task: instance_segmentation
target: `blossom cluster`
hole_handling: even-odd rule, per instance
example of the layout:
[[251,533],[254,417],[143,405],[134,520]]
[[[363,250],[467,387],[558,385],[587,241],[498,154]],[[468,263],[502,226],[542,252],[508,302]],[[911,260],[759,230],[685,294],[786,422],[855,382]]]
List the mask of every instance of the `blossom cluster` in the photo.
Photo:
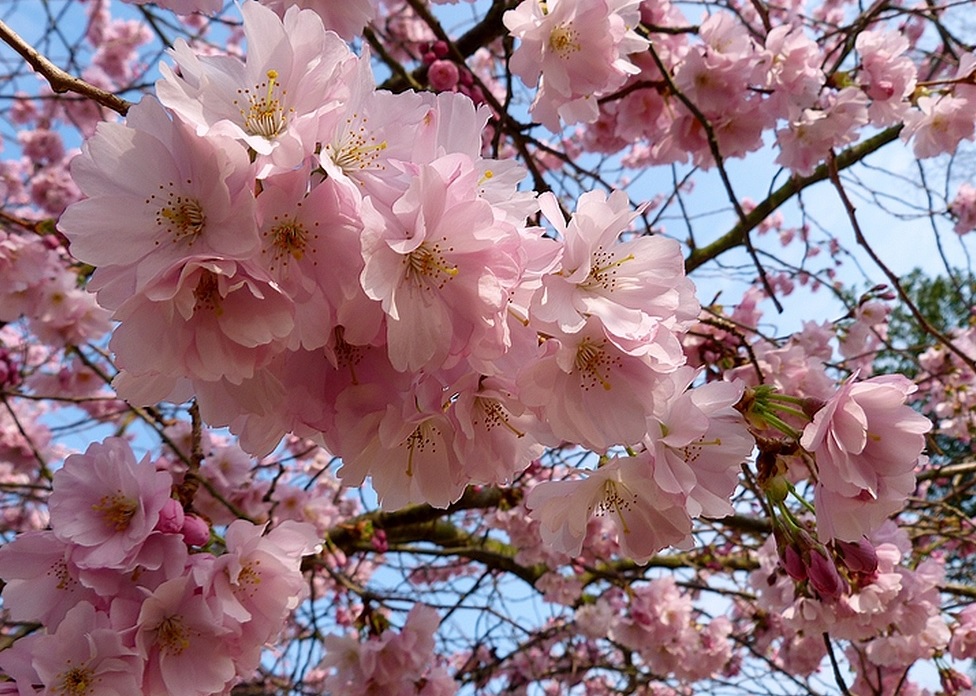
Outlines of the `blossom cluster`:
[[[299,568],[302,557],[316,550],[316,536],[310,525],[285,521],[264,535],[264,528],[240,519],[229,525],[218,545],[212,543],[210,526],[198,516],[185,514],[182,505],[171,496],[175,477],[166,469],[159,470],[148,457],[137,462],[127,440],[110,438],[66,459],[54,475],[50,504],[50,530],[24,534],[0,548],[0,576],[4,579],[3,604],[12,619],[45,626],[0,654],[0,668],[14,680],[4,684],[21,696],[62,693],[209,695],[222,692],[257,668],[263,645],[278,635],[284,618],[302,600],[305,584]],[[204,548],[223,551],[218,556]]]

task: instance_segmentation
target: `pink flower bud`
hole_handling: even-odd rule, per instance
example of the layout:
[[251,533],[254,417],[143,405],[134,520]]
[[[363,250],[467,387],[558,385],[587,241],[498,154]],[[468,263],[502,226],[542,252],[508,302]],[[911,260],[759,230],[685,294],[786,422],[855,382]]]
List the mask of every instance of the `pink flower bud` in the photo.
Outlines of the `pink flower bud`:
[[428,81],[431,87],[437,91],[448,91],[452,89],[457,85],[460,74],[457,65],[449,61],[443,60],[436,60],[430,66],[428,70]]
[[822,552],[815,550],[810,552],[810,558],[807,568],[807,573],[810,583],[822,600],[834,600],[839,599],[846,589],[844,583],[832,561],[825,556]]
[[159,518],[155,526],[155,530],[165,533],[172,534],[180,533],[183,529],[185,517],[182,505],[176,500],[171,498],[167,500],[159,514]]
[[181,532],[186,543],[191,546],[203,546],[210,540],[210,528],[206,521],[195,515],[186,515]]
[[449,48],[446,42],[440,40],[432,43],[430,49],[437,57],[442,59],[446,57],[449,52]]
[[878,570],[878,558],[874,548],[865,538],[858,542],[851,542],[835,539],[834,544],[838,554],[846,567],[853,572],[865,574],[872,574]]
[[792,544],[785,547],[781,557],[781,564],[789,576],[796,581],[801,581],[807,579],[807,572],[800,554]]

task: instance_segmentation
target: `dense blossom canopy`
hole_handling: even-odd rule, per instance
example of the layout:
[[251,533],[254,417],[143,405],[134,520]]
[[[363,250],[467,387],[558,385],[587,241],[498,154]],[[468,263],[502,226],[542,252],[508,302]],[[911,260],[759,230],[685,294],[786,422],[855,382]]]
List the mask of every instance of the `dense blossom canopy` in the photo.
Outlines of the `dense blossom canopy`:
[[[976,224],[976,188],[959,180],[976,136],[976,43],[965,3],[672,3],[667,0],[247,0],[234,6],[203,0],[44,2],[47,31],[26,41],[0,21],[0,38],[18,54],[5,62],[0,191],[0,695],[28,696],[222,695],[675,694],[708,693],[975,694],[969,674],[976,651],[971,448],[976,369],[972,270],[954,266]],[[902,247],[922,262],[928,245],[941,254],[950,290],[930,298],[895,270]]]

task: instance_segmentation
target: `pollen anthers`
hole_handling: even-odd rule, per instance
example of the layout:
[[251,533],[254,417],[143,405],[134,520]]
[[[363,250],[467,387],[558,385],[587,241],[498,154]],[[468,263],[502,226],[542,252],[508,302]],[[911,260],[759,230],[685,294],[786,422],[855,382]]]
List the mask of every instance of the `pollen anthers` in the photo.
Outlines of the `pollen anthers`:
[[583,391],[588,391],[597,384],[601,385],[604,390],[612,390],[612,385],[609,380],[611,367],[620,366],[620,359],[609,355],[604,349],[606,341],[596,343],[585,337],[578,347],[574,362],[574,366],[580,374]]
[[221,300],[219,284],[217,275],[210,271],[204,270],[193,292],[195,301],[194,308],[194,313],[201,311],[212,311],[218,314],[221,312]]
[[50,693],[56,696],[86,696],[92,693],[96,682],[95,674],[92,668],[87,665],[71,666],[72,660],[67,660],[68,669],[58,675]]
[[616,514],[620,520],[622,532],[626,534],[630,532],[623,513],[632,511],[637,502],[637,496],[623,484],[613,480],[606,480],[602,486],[602,496],[596,503],[593,509],[593,514],[598,517]]
[[401,447],[405,447],[408,453],[406,476],[413,476],[413,465],[414,455],[418,453],[422,454],[428,451],[433,454],[437,451],[437,441],[441,436],[440,430],[433,424],[428,419],[419,424],[411,434],[401,443]]
[[[308,229],[305,224],[292,217],[282,218],[275,216],[273,225],[261,234],[270,242],[270,249],[265,249],[261,253],[271,253],[271,271],[279,263],[283,266],[287,266],[291,258],[300,262],[305,256],[310,241],[318,236]],[[320,225],[316,220],[314,227]]]
[[614,254],[600,246],[593,255],[591,261],[591,269],[586,279],[580,284],[584,287],[591,288],[599,287],[612,292],[617,287],[617,270],[628,261],[632,261],[636,258],[632,253],[620,258],[615,258]]
[[118,491],[112,495],[102,496],[98,503],[92,505],[92,510],[100,514],[106,525],[118,532],[125,531],[129,526],[131,520],[138,510],[138,502],[124,495],[123,491]]
[[[450,264],[445,260],[440,242],[429,244],[425,242],[403,258],[407,280],[411,281],[421,288],[434,289],[440,290],[453,278],[457,276],[459,272],[457,266]],[[453,251],[453,247],[448,247],[447,252]]]
[[581,50],[582,46],[579,40],[579,32],[569,23],[560,25],[553,29],[549,36],[548,45],[549,49],[558,56],[563,59],[567,59],[573,54]]
[[690,464],[694,463],[701,455],[705,446],[721,446],[721,438],[717,438],[707,441],[700,437],[699,439],[690,443],[679,450],[682,460]]
[[481,413],[481,418],[474,419],[475,425],[483,423],[485,430],[489,432],[493,431],[496,427],[502,427],[510,431],[518,438],[524,437],[525,433],[519,430],[512,425],[509,419],[509,414],[507,410],[497,399],[482,397],[476,397],[475,402],[477,407],[477,411]]
[[266,72],[267,79],[254,87],[237,90],[240,97],[232,103],[239,108],[243,122],[242,127],[248,134],[272,140],[285,130],[287,123],[287,113],[293,112],[293,109],[286,109],[283,104],[286,90],[281,89],[278,81],[279,73],[272,69]]
[[367,124],[368,120],[366,116],[361,117],[356,113],[352,113],[346,120],[340,136],[335,144],[326,144],[326,149],[335,164],[346,173],[370,169],[383,169],[384,165],[375,163],[388,146],[386,141],[378,142],[375,136],[370,133]]
[[170,655],[180,655],[190,646],[189,631],[185,625],[182,616],[174,615],[165,618],[156,629],[156,639],[162,653]]
[[[171,234],[173,243],[185,242],[190,247],[204,231],[206,226],[206,216],[198,200],[183,195],[175,191],[174,181],[167,184],[159,186],[159,194],[152,194],[144,201],[148,205],[160,205],[156,213],[156,225]],[[190,185],[192,181],[188,180],[184,183]],[[157,240],[156,244],[161,243]]]

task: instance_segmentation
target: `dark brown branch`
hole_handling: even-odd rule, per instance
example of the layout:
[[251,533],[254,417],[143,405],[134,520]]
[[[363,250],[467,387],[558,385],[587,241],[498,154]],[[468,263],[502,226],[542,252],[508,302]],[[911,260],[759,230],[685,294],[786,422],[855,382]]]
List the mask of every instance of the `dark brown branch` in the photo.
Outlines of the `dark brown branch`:
[[45,78],[55,93],[60,94],[72,92],[92,100],[103,106],[124,116],[132,104],[116,95],[101,89],[77,77],[72,76],[57,66],[26,42],[4,22],[0,19],[0,38],[18,53],[34,70]]

